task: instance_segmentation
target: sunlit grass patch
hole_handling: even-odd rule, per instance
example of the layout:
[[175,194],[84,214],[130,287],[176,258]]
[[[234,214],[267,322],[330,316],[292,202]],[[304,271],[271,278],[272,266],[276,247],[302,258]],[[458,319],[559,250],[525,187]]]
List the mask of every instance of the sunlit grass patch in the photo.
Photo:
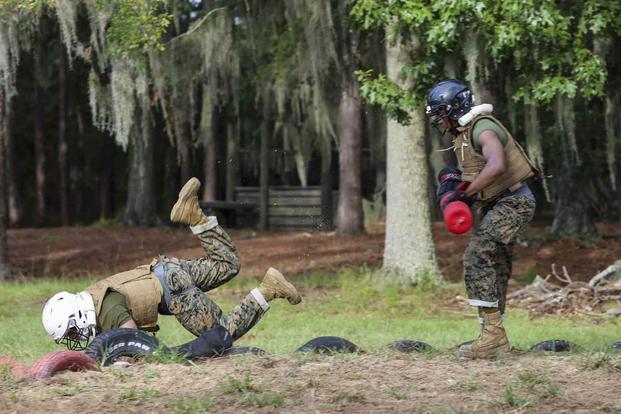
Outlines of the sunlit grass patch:
[[[301,305],[292,306],[284,300],[273,301],[270,309],[250,332],[237,341],[237,345],[254,345],[274,354],[290,354],[306,342],[318,336],[338,336],[346,338],[367,351],[383,352],[388,343],[402,339],[413,339],[426,342],[438,350],[443,351],[478,335],[479,326],[474,309],[456,305],[455,296],[464,294],[462,284],[415,288],[379,283],[376,275],[369,269],[343,271],[337,274],[321,272],[307,276],[291,278],[304,294]],[[77,292],[93,281],[57,280],[1,283],[0,308],[0,353],[30,363],[47,351],[62,349],[46,335],[41,322],[41,310],[47,298],[61,290]],[[618,327],[613,320],[595,324],[587,318],[542,317],[531,320],[527,312],[521,309],[509,309],[505,325],[512,346],[525,350],[538,342],[551,339],[564,339],[574,342],[588,352],[605,351],[613,342],[621,340]],[[258,278],[238,278],[208,294],[227,312],[258,284]],[[161,329],[157,336],[163,344],[171,347],[195,338],[171,316],[162,316],[159,322]]]

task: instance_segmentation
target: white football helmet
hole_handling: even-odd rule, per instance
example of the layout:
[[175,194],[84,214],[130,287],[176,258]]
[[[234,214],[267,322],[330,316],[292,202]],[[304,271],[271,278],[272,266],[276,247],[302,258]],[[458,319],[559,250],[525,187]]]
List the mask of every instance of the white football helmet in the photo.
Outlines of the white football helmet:
[[64,291],[56,294],[47,301],[43,309],[42,318],[44,327],[48,334],[53,337],[55,343],[62,343],[66,345],[68,349],[75,350],[82,350],[87,346],[92,336],[95,336],[96,324],[96,313],[94,303],[90,294],[86,292],[81,292],[74,294]]

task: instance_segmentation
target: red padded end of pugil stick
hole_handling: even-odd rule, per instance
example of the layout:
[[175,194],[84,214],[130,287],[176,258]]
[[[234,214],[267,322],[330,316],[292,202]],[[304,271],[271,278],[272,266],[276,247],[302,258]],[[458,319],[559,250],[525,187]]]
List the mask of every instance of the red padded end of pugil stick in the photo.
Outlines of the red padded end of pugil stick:
[[468,232],[472,226],[473,222],[472,213],[469,206],[465,203],[460,201],[455,201],[448,204],[443,211],[444,220],[447,230],[454,234],[462,234]]

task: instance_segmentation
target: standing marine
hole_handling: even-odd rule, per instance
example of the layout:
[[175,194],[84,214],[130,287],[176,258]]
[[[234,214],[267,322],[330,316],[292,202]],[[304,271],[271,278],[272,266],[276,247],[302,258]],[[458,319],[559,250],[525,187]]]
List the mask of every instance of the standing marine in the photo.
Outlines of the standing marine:
[[445,80],[434,85],[428,95],[427,115],[433,127],[443,135],[447,133],[453,137],[453,146],[459,169],[449,167],[442,172],[438,196],[445,196],[448,187],[443,182],[443,176],[453,180],[457,177],[462,182],[446,202],[461,201],[476,207],[479,213],[479,221],[472,233],[463,257],[463,270],[469,305],[477,307],[481,324],[481,333],[477,339],[460,347],[458,351],[460,356],[468,358],[488,358],[510,350],[508,339],[503,324],[508,283],[512,269],[512,248],[516,237],[532,220],[536,204],[533,194],[525,181],[539,172],[528,158],[523,149],[501,122],[492,115],[493,108],[491,104],[474,105],[474,96],[466,84],[456,80]]
[[240,262],[235,245],[214,216],[206,216],[199,206],[197,194],[200,184],[198,179],[192,177],[182,188],[170,215],[171,222],[186,224],[201,243],[205,254],[193,260],[185,260],[161,255],[148,264],[106,278],[75,294],[61,291],[48,300],[44,307],[42,316],[44,328],[56,343],[64,343],[71,349],[83,349],[92,337],[101,332],[115,328],[136,328],[147,331],[159,330],[157,323],[159,314],[174,315],[184,328],[197,336],[217,325],[223,326],[234,341],[251,329],[270,307],[269,302],[277,298],[284,298],[294,305],[300,303],[301,298],[295,287],[284,278],[276,269],[270,268],[259,286],[251,290],[247,296],[226,315],[206,292],[227,282],[237,275],[240,269]]

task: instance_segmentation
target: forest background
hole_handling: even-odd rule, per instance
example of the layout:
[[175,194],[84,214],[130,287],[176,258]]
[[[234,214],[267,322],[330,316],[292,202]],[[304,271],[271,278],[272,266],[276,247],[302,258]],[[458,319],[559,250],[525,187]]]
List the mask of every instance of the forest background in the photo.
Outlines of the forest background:
[[0,261],[3,277],[9,274],[6,251],[6,227],[59,226],[107,221],[146,226],[163,224],[180,186],[192,175],[204,181],[202,200],[234,200],[236,185],[261,187],[260,228],[267,228],[268,185],[321,186],[324,203],[338,190],[337,213],[325,216],[325,226],[345,235],[364,232],[364,215],[386,214],[385,270],[397,278],[414,282],[424,275],[439,277],[429,220],[439,217],[435,200],[436,173],[446,163],[456,162],[450,151],[437,151],[450,146],[429,129],[424,118],[424,97],[431,84],[445,78],[461,78],[470,84],[479,103],[490,103],[547,178],[533,184],[539,202],[536,219],[551,223],[550,232],[559,237],[597,237],[596,220],[620,220],[618,167],[621,4],[615,1],[466,1],[194,0],[0,0]]
[[[42,333],[40,311],[46,299],[59,290],[78,291],[103,276],[146,262],[157,252],[176,257],[195,257],[203,252],[188,230],[167,227],[169,211],[182,184],[193,175],[203,181],[201,200],[235,200],[237,186],[259,187],[258,229],[230,230],[244,265],[238,278],[209,293],[225,311],[236,305],[269,266],[277,267],[293,281],[305,299],[295,308],[279,302],[238,344],[257,346],[273,354],[258,358],[222,358],[185,365],[137,361],[130,369],[111,367],[95,373],[65,373],[48,381],[16,383],[6,368],[0,371],[0,405],[14,412],[136,412],[221,412],[295,410],[330,412],[620,412],[621,398],[607,391],[621,383],[618,282],[590,287],[587,282],[621,255],[621,191],[618,185],[621,3],[613,0],[203,0],[0,0],[0,279],[16,279],[0,282],[0,353],[28,364],[58,347]],[[468,238],[447,234],[435,200],[436,172],[455,161],[449,142],[430,129],[424,115],[426,94],[432,84],[447,77],[470,83],[479,103],[492,103],[498,116],[545,174],[545,179],[530,182],[538,201],[535,223],[517,244],[510,294],[536,291],[531,297],[512,299],[507,328],[513,346],[522,351],[544,340],[563,339],[577,345],[566,355],[519,351],[500,361],[456,361],[449,350],[479,333],[475,312],[467,311],[463,283],[425,283],[429,280],[462,281],[460,258]],[[269,186],[321,187],[323,217],[318,231],[268,231]],[[348,338],[369,353],[294,357],[290,352],[321,334]],[[162,316],[160,340],[170,346],[192,339],[172,316]],[[406,337],[430,344],[437,351],[405,354],[388,351],[391,344]],[[379,283],[378,274],[407,284]]]

